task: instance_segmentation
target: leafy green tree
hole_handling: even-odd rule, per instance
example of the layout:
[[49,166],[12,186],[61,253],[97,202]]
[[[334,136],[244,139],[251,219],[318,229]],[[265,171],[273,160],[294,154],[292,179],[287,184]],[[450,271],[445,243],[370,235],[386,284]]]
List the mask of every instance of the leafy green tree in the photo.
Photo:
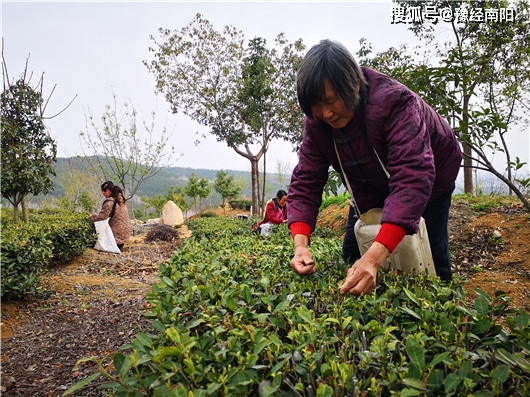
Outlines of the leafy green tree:
[[189,207],[187,202],[185,201],[184,196],[185,195],[183,187],[169,186],[167,194],[159,194],[151,197],[145,196],[141,197],[142,205],[142,209],[135,212],[142,219],[149,215],[148,210],[150,209],[154,209],[155,216],[160,216],[164,206],[168,201],[173,201],[183,212],[187,211]]
[[[427,8],[452,10],[454,15],[471,15],[472,9],[492,10],[513,9],[515,17],[511,20],[483,22],[462,18],[436,24],[425,22],[412,24],[410,29],[418,37],[436,48],[435,58],[439,60],[439,66],[413,70],[409,77],[419,77],[420,71],[427,75],[429,82],[423,95],[437,87],[443,88],[443,94],[430,98],[430,103],[451,121],[463,146],[464,158],[464,189],[466,193],[473,193],[473,168],[490,172],[507,184],[517,195],[529,210],[530,204],[514,183],[514,173],[524,165],[519,159],[512,160],[509,149],[507,135],[510,126],[517,125],[521,120],[521,114],[528,114],[529,108],[524,102],[530,91],[530,7],[527,0],[509,2],[504,0],[473,3],[466,1],[398,1],[397,5],[410,10]],[[442,29],[445,23],[453,35],[453,40],[437,45],[434,40],[437,27]],[[506,175],[494,167],[490,159],[490,153],[503,153],[506,158]]]
[[195,210],[197,213],[200,209],[200,204],[201,199],[208,197],[210,193],[212,188],[209,184],[208,178],[201,178],[197,177],[193,172],[188,179],[188,182],[184,189],[186,195],[192,198]]
[[64,192],[64,196],[59,199],[59,205],[63,208],[73,211],[80,211],[94,212],[97,206],[97,202],[101,196],[101,190],[96,175],[73,161],[69,159],[66,170],[62,172],[57,172],[57,179]]
[[233,176],[228,174],[228,170],[221,170],[216,173],[216,178],[213,185],[214,190],[221,196],[222,200],[222,206],[224,212],[226,205],[227,201],[237,198],[241,194],[242,186],[235,183]]
[[281,139],[297,143],[302,135],[302,114],[297,103],[295,84],[295,75],[304,47],[301,40],[289,44],[282,33],[275,38],[275,48],[267,49],[263,38],[252,39],[246,48],[243,33],[230,26],[226,26],[221,33],[215,30],[209,22],[198,13],[194,20],[180,30],[159,29],[161,43],[151,36],[156,48],[149,48],[154,54],[154,60],[144,63],[155,77],[157,90],[164,94],[174,113],[181,111],[200,124],[208,127],[217,140],[224,142],[239,155],[248,159],[251,164],[253,211],[259,213],[259,161],[267,151],[272,139]]
[[14,206],[14,222],[19,223],[18,209],[21,204],[23,221],[28,223],[28,216],[25,198],[29,195],[46,194],[54,187],[50,175],[55,175],[54,166],[56,159],[56,143],[51,137],[44,124],[44,116],[45,104],[42,93],[43,89],[43,77],[35,86],[31,85],[31,75],[27,76],[27,64],[21,77],[15,81],[10,81],[8,76],[6,63],[2,52],[3,70],[3,91],[1,95],[1,157],[2,161],[1,174],[1,189],[2,197],[6,199]]
[[167,199],[172,201],[176,203],[183,212],[186,212],[189,208],[189,206],[184,197],[185,196],[184,187],[180,186],[170,186],[168,189],[167,196],[166,194]]
[[[137,217],[144,218],[150,216],[159,217],[165,204],[167,203],[167,196],[160,194],[151,197],[145,196],[141,197],[142,206],[141,211],[134,212],[135,216],[140,215]],[[149,210],[155,210],[150,212]]]
[[161,129],[157,139],[156,113],[152,111],[150,122],[143,120],[141,125],[138,120],[138,113],[132,104],[124,103],[122,109],[118,108],[116,95],[113,95],[113,106],[107,105],[101,119],[101,126],[97,123],[93,115],[89,112],[86,129],[80,135],[86,145],[87,149],[92,151],[92,155],[85,153],[90,161],[92,170],[97,173],[101,180],[111,180],[124,188],[128,200],[132,198],[145,180],[151,178],[171,163],[176,149],[168,144],[169,137],[165,127]]

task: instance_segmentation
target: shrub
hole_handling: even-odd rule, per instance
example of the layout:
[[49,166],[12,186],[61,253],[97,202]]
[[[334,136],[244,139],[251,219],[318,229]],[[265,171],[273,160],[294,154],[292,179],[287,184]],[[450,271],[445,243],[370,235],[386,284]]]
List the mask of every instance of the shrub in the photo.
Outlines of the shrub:
[[218,218],[207,218],[199,217],[191,219],[187,222],[187,226],[192,230],[193,234],[196,239],[215,239],[232,238],[242,235],[251,235],[251,230],[247,222],[234,218],[216,217]]
[[48,226],[48,236],[54,242],[53,255],[53,261],[60,263],[69,263],[73,258],[82,254],[89,246],[93,246],[97,240],[97,237],[93,223],[89,219],[87,214],[82,214],[62,211],[55,214],[42,214],[36,215],[35,221]]
[[320,206],[319,211],[321,211],[331,205],[348,205],[350,200],[350,195],[346,192],[342,192],[344,193],[334,196],[332,196],[324,197]]
[[211,211],[204,211],[199,214],[199,217],[206,217],[204,218],[211,217],[218,217],[218,216],[215,212]]
[[3,224],[0,242],[1,248],[0,252],[1,272],[1,292],[2,298],[14,299],[18,299],[36,294],[40,291],[39,286],[39,278],[44,274],[53,255],[53,240],[50,239],[48,234],[39,225],[29,224],[13,225]]
[[88,215],[68,212],[63,210],[46,209],[42,211],[29,211],[29,223],[16,225],[6,220],[9,215],[2,210],[2,229],[0,259],[2,264],[1,271],[1,294],[3,298],[18,299],[39,293],[39,278],[46,273],[52,262],[59,263],[68,263],[74,257],[83,253],[87,247],[94,244],[96,240],[96,233],[93,225],[88,219]]
[[252,201],[248,199],[241,199],[235,200],[229,200],[229,202],[230,206],[234,209],[239,209],[249,211],[252,205]]

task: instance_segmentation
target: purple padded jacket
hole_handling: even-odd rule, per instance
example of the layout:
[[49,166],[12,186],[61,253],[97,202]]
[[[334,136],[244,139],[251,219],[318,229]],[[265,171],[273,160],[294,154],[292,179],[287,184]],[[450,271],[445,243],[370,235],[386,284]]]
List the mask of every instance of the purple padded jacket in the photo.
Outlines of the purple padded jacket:
[[[356,201],[362,212],[378,207],[383,209],[382,222],[401,226],[409,235],[417,232],[419,221],[427,202],[435,201],[453,189],[462,159],[462,153],[455,134],[450,125],[416,94],[402,84],[383,74],[364,67],[363,72],[369,84],[366,99],[347,126],[341,129],[335,129],[321,120],[306,118],[304,138],[298,153],[299,161],[293,172],[288,197],[288,225],[297,222],[305,222],[314,230],[324,187],[327,181],[330,164],[344,179],[333,144],[335,140],[344,170],[351,186]],[[389,173],[387,177],[375,153],[374,148]]]

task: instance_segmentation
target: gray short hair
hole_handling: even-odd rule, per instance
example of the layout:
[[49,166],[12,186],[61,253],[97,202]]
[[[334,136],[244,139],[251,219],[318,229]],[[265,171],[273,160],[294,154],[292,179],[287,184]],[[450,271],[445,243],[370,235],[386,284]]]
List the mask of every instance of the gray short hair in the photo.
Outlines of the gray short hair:
[[368,84],[364,74],[351,53],[341,43],[328,40],[322,40],[307,52],[297,72],[297,91],[298,99],[301,109],[309,118],[313,118],[311,108],[324,98],[324,81],[328,80],[336,93],[343,101],[347,107],[354,111],[365,101]]

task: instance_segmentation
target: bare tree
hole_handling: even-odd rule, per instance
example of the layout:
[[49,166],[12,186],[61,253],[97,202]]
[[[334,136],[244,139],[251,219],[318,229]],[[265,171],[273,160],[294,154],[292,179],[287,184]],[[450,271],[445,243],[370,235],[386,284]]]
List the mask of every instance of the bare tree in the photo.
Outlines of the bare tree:
[[107,105],[100,119],[101,124],[97,123],[95,117],[89,112],[89,116],[85,115],[87,121],[86,130],[79,134],[86,144],[87,149],[92,150],[92,155],[85,153],[93,171],[97,173],[101,180],[112,180],[120,184],[124,188],[128,200],[133,197],[143,182],[157,174],[165,167],[171,164],[175,150],[174,146],[168,146],[169,136],[165,127],[161,129],[158,140],[156,140],[156,114],[153,110],[149,123],[144,120],[138,125],[138,113],[132,104],[125,103],[121,109],[118,108],[116,95],[113,93],[113,105]]

